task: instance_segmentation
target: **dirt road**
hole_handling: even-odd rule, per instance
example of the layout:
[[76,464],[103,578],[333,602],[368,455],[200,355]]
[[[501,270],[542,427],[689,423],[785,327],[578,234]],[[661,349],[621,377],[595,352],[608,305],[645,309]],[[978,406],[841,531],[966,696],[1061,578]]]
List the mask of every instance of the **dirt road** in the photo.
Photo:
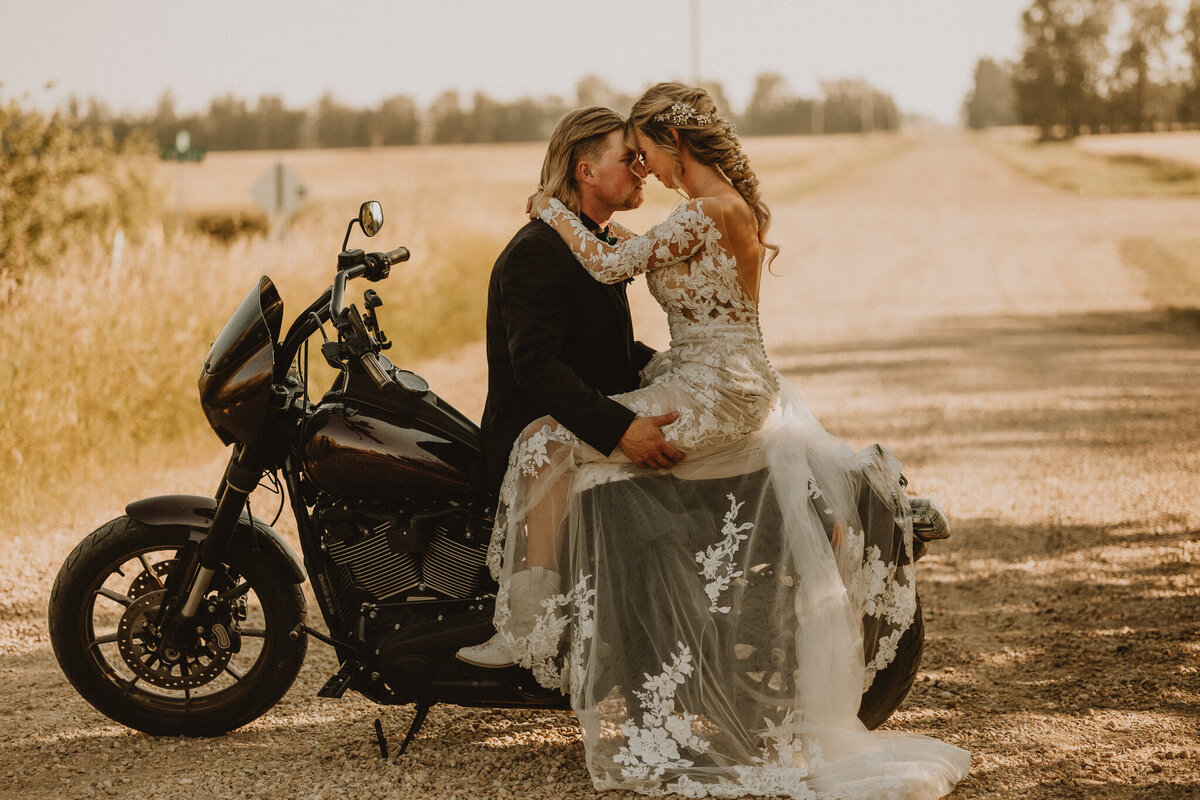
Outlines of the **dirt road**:
[[[929,637],[918,684],[888,727],[929,733],[972,750],[974,767],[955,798],[1200,798],[1200,400],[1200,312],[1155,310],[1144,300],[1144,277],[1119,258],[1123,238],[1193,235],[1200,220],[1200,200],[1085,199],[1028,182],[958,136],[937,134],[812,196],[775,207],[774,239],[785,252],[765,286],[763,315],[771,356],[829,428],[858,447],[882,441],[903,459],[915,493],[938,496],[956,524],[953,539],[935,546],[918,571]],[[403,734],[411,708],[381,709],[359,700],[318,701],[314,691],[335,666],[327,649],[314,643],[300,681],[270,715],[217,741],[151,739],[109,723],[72,692],[56,668],[45,634],[44,609],[53,573],[80,532],[33,528],[4,545],[0,589],[0,795],[27,798],[104,797],[590,797],[577,730],[570,715],[435,708],[409,756],[382,761],[372,740],[376,716],[393,738]],[[424,370],[450,401],[475,414],[482,400],[478,347]],[[639,300],[638,317],[647,339],[662,341],[658,311]]]

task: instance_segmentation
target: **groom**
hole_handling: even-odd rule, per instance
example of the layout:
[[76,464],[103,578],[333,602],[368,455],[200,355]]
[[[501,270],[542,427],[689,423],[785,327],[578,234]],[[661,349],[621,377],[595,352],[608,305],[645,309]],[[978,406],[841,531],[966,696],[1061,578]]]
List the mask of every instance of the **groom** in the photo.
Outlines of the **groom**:
[[[535,218],[519,230],[496,261],[490,278],[486,327],[488,393],[481,423],[487,490],[498,492],[513,444],[528,423],[548,414],[585,442],[607,456],[619,448],[633,463],[647,467],[668,467],[684,456],[664,439],[660,429],[678,418],[678,413],[642,418],[607,396],[637,389],[641,372],[654,350],[634,340],[625,284],[604,285],[593,279],[551,227]],[[613,212],[637,208],[643,201],[644,168],[624,140],[625,119],[610,109],[590,106],[564,115],[550,138],[541,173],[541,186],[571,209],[597,236],[607,236],[605,229]]]

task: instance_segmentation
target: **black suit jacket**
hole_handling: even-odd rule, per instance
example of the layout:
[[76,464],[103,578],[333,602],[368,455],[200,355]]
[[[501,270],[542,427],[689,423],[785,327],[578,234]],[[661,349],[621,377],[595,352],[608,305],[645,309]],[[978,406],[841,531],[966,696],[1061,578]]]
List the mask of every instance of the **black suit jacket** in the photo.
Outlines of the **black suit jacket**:
[[544,415],[550,415],[584,441],[606,455],[613,451],[636,414],[607,396],[637,389],[640,372],[655,351],[634,339],[624,283],[608,285],[597,282],[576,259],[554,229],[537,219],[521,228],[495,262],[489,285],[486,330],[488,393],[481,423],[487,490],[498,491],[514,441],[527,424]]

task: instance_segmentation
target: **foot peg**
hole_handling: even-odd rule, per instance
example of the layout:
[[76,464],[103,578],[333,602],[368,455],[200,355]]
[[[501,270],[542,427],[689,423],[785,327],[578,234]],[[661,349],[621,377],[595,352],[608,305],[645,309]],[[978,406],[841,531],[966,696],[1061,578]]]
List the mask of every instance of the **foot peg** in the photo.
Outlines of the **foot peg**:
[[342,664],[338,672],[331,676],[318,692],[318,697],[335,698],[341,698],[347,690],[354,679],[363,669],[362,665],[355,661],[349,661]]

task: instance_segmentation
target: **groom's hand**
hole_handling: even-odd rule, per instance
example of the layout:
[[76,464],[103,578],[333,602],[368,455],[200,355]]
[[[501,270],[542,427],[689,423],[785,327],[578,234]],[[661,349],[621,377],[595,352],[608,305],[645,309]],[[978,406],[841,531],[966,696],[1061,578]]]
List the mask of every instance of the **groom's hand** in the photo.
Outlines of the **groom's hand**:
[[648,468],[664,468],[669,467],[684,459],[684,454],[666,441],[661,432],[661,428],[677,420],[680,415],[677,411],[657,416],[635,418],[619,442],[618,447],[636,465]]

